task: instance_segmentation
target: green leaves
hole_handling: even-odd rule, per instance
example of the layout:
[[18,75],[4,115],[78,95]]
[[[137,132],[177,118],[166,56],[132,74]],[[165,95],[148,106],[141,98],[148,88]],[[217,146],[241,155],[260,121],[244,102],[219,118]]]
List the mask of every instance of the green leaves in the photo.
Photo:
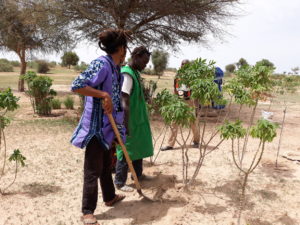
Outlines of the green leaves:
[[265,66],[259,63],[254,66],[242,66],[236,73],[236,77],[232,79],[224,86],[224,90],[226,90],[229,94],[233,96],[236,103],[245,105],[252,106],[256,104],[256,100],[264,100],[270,93],[274,87],[274,82],[272,78],[273,67]]
[[197,84],[199,80],[204,80],[208,79],[213,81],[215,77],[215,63],[216,62],[212,61],[207,62],[207,61],[208,60],[199,58],[200,59],[197,59],[192,62],[185,65],[178,71],[178,75],[180,78],[180,84],[184,84],[190,87],[192,87],[193,84]]
[[202,105],[206,105],[211,103],[211,101],[213,101],[218,104],[218,102],[222,99],[222,95],[221,95],[217,85],[218,84],[214,83],[213,79],[197,79],[193,84],[191,87],[192,91],[192,98],[197,100]]
[[224,104],[224,100],[218,88],[218,85],[214,82],[216,69],[215,66],[215,62],[211,61],[207,62],[207,60],[199,58],[194,61],[183,66],[178,72],[179,84],[184,84],[191,88],[192,92],[191,97],[196,100],[202,105],[209,105],[212,101],[218,104]]
[[255,126],[252,127],[250,131],[250,135],[254,138],[259,138],[261,141],[266,142],[272,142],[273,140],[276,136],[276,129],[278,128],[278,124],[276,124],[267,120],[263,119],[260,119]]
[[24,162],[26,159],[21,153],[19,149],[15,149],[13,153],[9,158],[9,161],[15,161],[16,163],[20,163],[23,168],[25,166],[25,162]]
[[13,95],[13,94],[10,88],[7,89],[3,91],[0,91],[0,110],[8,111],[12,111],[16,110],[19,106],[17,103],[19,100],[19,98]]
[[[250,132],[251,137],[260,139],[263,142],[272,142],[273,140],[276,136],[276,130],[278,127],[278,125],[274,123],[264,119],[259,119],[256,125],[251,127]],[[234,139],[241,138],[245,137],[246,133],[246,129],[242,126],[242,121],[239,120],[234,122],[230,122],[226,121],[223,125],[219,126],[218,129],[221,133],[221,137],[225,139]]]
[[195,116],[194,109],[187,104],[187,103],[180,99],[176,96],[171,94],[170,92],[165,89],[162,92],[158,93],[156,98],[155,99],[155,103],[158,107],[161,114],[165,122],[165,123],[170,125],[173,123],[185,127],[189,127],[190,123],[196,120]]
[[246,129],[242,126],[242,121],[238,120],[239,121],[231,122],[227,121],[222,125],[218,127],[218,131],[219,130],[221,134],[221,138],[224,139],[234,139],[241,138],[245,137],[246,133]]
[[286,76],[274,75],[273,77],[274,81],[274,85],[278,86],[278,93],[281,94],[290,93],[294,93],[297,91],[297,87],[300,86],[300,80],[298,76]]
[[160,110],[162,116],[165,122],[170,125],[174,123],[183,127],[189,127],[191,122],[194,122],[196,118],[195,119],[194,109],[190,107],[184,102],[181,100],[179,98],[177,102],[172,102],[172,103],[162,107]]
[[13,111],[15,110],[20,106],[16,103],[18,103],[19,99],[18,97],[14,96],[10,88],[7,89],[3,91],[0,91],[0,112],[3,111],[0,115],[0,129],[4,129],[10,122],[10,119],[4,116],[7,111]]
[[9,118],[2,116],[0,116],[0,129],[4,129],[7,125],[8,126],[11,120]]
[[171,104],[172,102],[176,102],[178,98],[178,97],[172,94],[166,89],[162,90],[164,91],[159,92],[156,96],[154,100],[154,104],[159,108],[160,108],[168,104]]
[[25,75],[22,76],[22,80],[23,79],[28,82],[31,82],[35,77],[36,79],[37,75],[36,73],[32,71],[28,71]]
[[237,79],[233,79],[229,81],[228,82],[224,87],[224,90],[228,92],[229,94],[230,95],[234,97],[235,102],[239,104],[251,106],[256,104],[251,95],[251,94],[250,90],[245,88]]
[[33,103],[34,111],[41,115],[49,115],[51,112],[51,99],[57,94],[52,88],[51,90],[52,82],[53,81],[50,77],[44,76],[39,76],[34,72],[30,71],[25,74],[23,78],[23,79],[27,81],[27,83],[29,91],[27,92],[34,100],[34,105]]

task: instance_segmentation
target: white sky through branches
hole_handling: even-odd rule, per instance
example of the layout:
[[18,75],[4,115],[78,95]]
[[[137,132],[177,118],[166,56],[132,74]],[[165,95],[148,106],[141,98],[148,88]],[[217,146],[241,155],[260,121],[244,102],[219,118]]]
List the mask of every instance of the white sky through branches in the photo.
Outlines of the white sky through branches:
[[[182,59],[194,59],[200,57],[215,60],[222,69],[228,64],[237,62],[242,57],[246,59],[250,64],[255,64],[255,62],[264,58],[268,59],[275,64],[277,72],[289,72],[292,67],[300,66],[300,0],[244,0],[242,5],[238,6],[242,9],[241,16],[231,21],[231,25],[225,27],[225,30],[231,34],[223,37],[223,41],[216,39],[210,39],[208,43],[208,48],[201,45],[186,45],[181,46],[181,51],[174,53],[170,52],[170,58],[168,67],[173,67],[178,68]],[[96,44],[86,43],[81,43],[73,50],[79,55],[80,60],[88,63],[103,53],[98,49]],[[37,57],[50,60],[60,61],[61,53],[60,55],[42,56]],[[18,59],[13,53],[6,53],[0,53],[0,57],[12,59]]]

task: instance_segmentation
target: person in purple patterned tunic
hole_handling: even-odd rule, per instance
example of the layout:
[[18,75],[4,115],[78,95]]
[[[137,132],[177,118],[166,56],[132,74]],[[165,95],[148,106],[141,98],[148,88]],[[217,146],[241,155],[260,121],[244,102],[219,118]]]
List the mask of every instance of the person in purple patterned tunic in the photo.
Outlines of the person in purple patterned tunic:
[[92,61],[88,68],[75,79],[72,84],[72,91],[81,94],[85,96],[85,104],[83,113],[79,123],[71,139],[71,143],[75,146],[81,148],[85,148],[83,196],[82,201],[82,211],[83,215],[82,219],[85,224],[99,224],[93,214],[97,206],[98,188],[98,179],[100,179],[103,200],[106,206],[110,206],[122,200],[126,196],[120,195],[116,195],[111,172],[111,151],[114,146],[115,136],[106,114],[112,114],[123,137],[125,140],[125,129],[123,125],[124,113],[121,104],[120,98],[123,79],[120,73],[120,69],[119,65],[124,61],[126,55],[127,41],[127,37],[124,31],[109,29],[100,33],[99,38],[99,47],[108,54],[106,56],[102,56]]

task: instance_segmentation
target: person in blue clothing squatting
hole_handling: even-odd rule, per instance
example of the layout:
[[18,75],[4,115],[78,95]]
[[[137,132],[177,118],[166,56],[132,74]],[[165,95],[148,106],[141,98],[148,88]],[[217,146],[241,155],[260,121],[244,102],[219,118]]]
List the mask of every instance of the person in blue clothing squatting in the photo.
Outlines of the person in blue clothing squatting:
[[[220,67],[216,67],[215,72],[215,77],[214,81],[218,86],[218,88],[221,94],[222,91],[222,88],[224,73]],[[224,109],[225,107],[225,105],[216,105],[213,101],[212,103],[212,108],[217,110]]]

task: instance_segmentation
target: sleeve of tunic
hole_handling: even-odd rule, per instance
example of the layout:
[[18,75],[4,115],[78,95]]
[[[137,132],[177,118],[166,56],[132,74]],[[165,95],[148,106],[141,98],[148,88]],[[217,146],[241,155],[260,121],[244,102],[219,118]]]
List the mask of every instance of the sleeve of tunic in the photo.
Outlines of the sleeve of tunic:
[[124,79],[122,87],[122,91],[121,89],[122,92],[127,94],[130,95],[131,93],[132,88],[133,84],[133,81],[130,75],[126,73],[123,73]]
[[71,88],[72,91],[83,88],[87,86],[94,87],[96,87],[105,81],[105,80],[108,75],[108,70],[104,63],[101,59],[97,59],[93,61],[92,61],[88,68],[77,77],[73,82]]

